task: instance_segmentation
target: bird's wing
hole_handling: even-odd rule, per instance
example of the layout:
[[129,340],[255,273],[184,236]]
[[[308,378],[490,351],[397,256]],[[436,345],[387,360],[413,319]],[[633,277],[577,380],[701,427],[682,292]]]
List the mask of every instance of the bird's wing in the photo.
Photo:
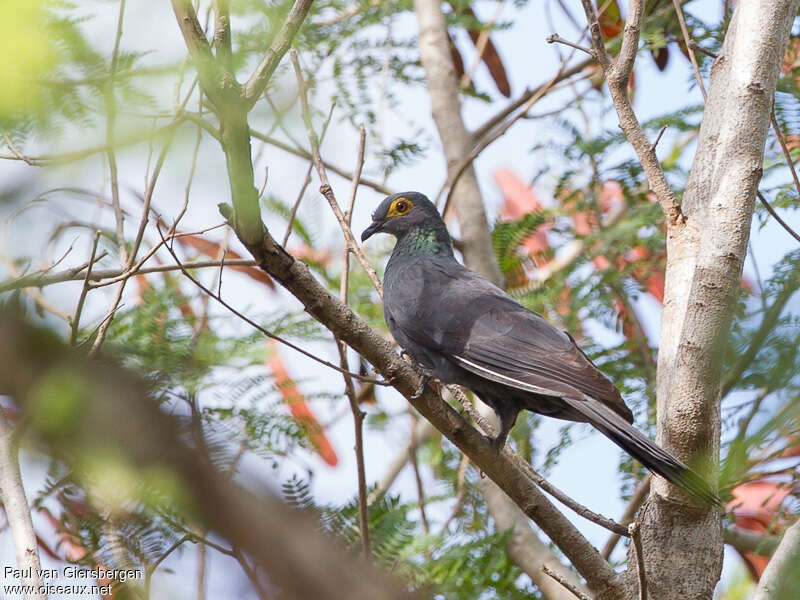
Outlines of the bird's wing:
[[419,306],[401,325],[404,334],[415,342],[442,354],[465,369],[484,378],[519,389],[539,394],[580,399],[585,394],[604,403],[628,421],[632,421],[632,415],[615,387],[589,360],[570,336],[519,304],[504,292],[483,278],[462,267],[455,271],[451,268],[440,270],[447,273],[429,273]]

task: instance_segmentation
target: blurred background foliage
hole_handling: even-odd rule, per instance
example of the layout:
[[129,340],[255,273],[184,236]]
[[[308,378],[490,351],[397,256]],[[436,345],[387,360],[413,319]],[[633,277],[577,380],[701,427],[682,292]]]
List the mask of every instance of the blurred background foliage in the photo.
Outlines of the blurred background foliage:
[[[15,58],[0,63],[0,124],[4,146],[2,297],[55,329],[81,353],[102,350],[145,378],[166,409],[184,416],[188,435],[202,435],[216,463],[237,478],[254,469],[273,471],[285,501],[318,514],[319,529],[339,538],[356,554],[361,548],[357,502],[332,503],[314,496],[309,481],[319,469],[335,469],[351,443],[342,433],[349,414],[339,374],[305,362],[216,304],[181,275],[158,238],[178,221],[184,199],[190,208],[170,246],[186,263],[216,263],[190,270],[210,288],[224,290],[257,325],[320,356],[335,356],[332,337],[234,249],[213,207],[228,191],[192,183],[211,157],[220,178],[224,172],[213,136],[219,124],[199,90],[176,26],[165,51],[154,38],[131,44],[148,20],[126,3],[12,0],[0,3],[0,56]],[[534,128],[536,142],[516,149],[526,169],[495,169],[491,174],[499,199],[492,227],[494,248],[511,295],[571,332],[631,403],[639,427],[654,436],[658,306],[663,300],[665,249],[663,217],[598,85],[596,67],[589,66],[550,96],[546,113],[531,112],[516,127]],[[780,533],[800,513],[797,462],[800,457],[799,324],[794,293],[800,282],[800,252],[782,231],[768,254],[753,246],[724,359],[722,492],[728,505],[726,523],[766,534]],[[411,1],[316,1],[295,42],[314,100],[316,128],[329,119],[342,149],[323,155],[335,164],[353,164],[350,139],[341,132],[363,123],[368,135],[365,177],[377,193],[409,187],[412,172],[438,156],[430,132]],[[467,467],[456,448],[429,431],[410,462],[424,486],[408,494],[374,487],[369,520],[375,559],[414,588],[440,598],[536,598],[539,593],[507,556],[504,531],[496,531],[476,485],[481,474]],[[151,575],[167,557],[188,564],[193,553],[227,551],[247,569],[246,561],[208,536],[157,479],[130,481],[131,495],[112,511],[91,494],[92,487],[124,486],[99,465],[83,473],[70,472],[54,457],[30,456],[47,469],[33,497],[42,551],[53,560],[144,569],[147,579],[118,586],[119,595],[149,596]],[[334,222],[308,186],[307,147],[297,116],[297,91],[284,60],[250,119],[264,221],[279,241],[288,226],[288,250],[304,260],[334,294],[339,294],[341,241],[332,234]],[[512,71],[499,40],[527,25],[511,16],[528,3],[450,1],[445,8],[465,105],[499,111],[526,76]],[[290,2],[231,1],[232,67],[243,82],[283,22]],[[703,108],[688,96],[684,106],[643,122],[651,140],[667,129],[658,151],[669,180],[679,197],[688,172]],[[693,89],[685,48],[669,1],[650,1],[639,61]],[[585,426],[559,423],[547,434],[539,417],[528,413],[511,435],[523,456],[548,474],[574,441],[590,434]],[[776,118],[793,159],[800,150],[800,38],[792,37],[775,101]],[[374,435],[415,427],[406,407],[368,383],[356,382],[358,396]],[[769,134],[761,192],[777,209],[797,209],[797,193],[776,135]],[[687,2],[687,22],[696,42],[712,54],[718,51],[726,28],[727,2]],[[355,265],[348,281],[351,308],[388,336],[380,307],[366,275]],[[737,600],[766,563],[758,554],[743,551],[744,567],[728,580],[721,597]],[[621,454],[619,496],[626,501],[647,472]],[[623,23],[617,1],[610,0],[602,27],[614,52]],[[563,26],[579,14],[559,1],[542,0],[549,21]],[[212,2],[197,5],[201,25],[213,29]],[[380,273],[388,247],[376,245],[372,257]],[[766,227],[772,218],[759,204],[754,228]],[[698,52],[701,72],[707,77],[713,58]],[[350,368],[369,376],[369,367],[351,356]],[[255,593],[264,596],[258,574],[248,573]],[[642,95],[637,74],[630,83],[635,97]],[[91,285],[82,284],[93,256]],[[220,269],[222,256],[241,263]],[[161,245],[147,262],[136,262]]]

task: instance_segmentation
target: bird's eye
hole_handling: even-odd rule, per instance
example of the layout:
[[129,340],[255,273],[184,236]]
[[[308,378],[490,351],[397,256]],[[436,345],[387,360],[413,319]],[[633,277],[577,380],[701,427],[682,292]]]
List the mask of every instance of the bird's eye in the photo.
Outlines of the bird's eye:
[[404,201],[399,201],[395,206],[396,211],[401,214],[407,212],[408,208],[408,204]]

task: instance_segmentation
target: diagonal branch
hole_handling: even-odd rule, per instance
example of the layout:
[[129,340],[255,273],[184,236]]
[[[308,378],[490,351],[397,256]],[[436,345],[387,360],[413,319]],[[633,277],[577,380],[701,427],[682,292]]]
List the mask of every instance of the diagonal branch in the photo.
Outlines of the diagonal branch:
[[594,53],[606,77],[610,94],[620,122],[620,126],[634,149],[646,175],[649,184],[667,218],[668,227],[684,224],[684,218],[674,192],[669,185],[655,152],[654,146],[648,139],[633,110],[628,90],[628,84],[633,68],[638,48],[639,36],[643,18],[643,0],[630,0],[619,56],[613,64],[606,50],[597,15],[591,0],[581,0],[588,20]]
[[788,528],[762,575],[752,600],[788,600],[796,596],[797,590],[800,583],[800,519]]
[[252,107],[265,88],[280,61],[288,50],[292,42],[310,9],[313,0],[295,0],[293,5],[286,19],[262,60],[250,78],[243,87],[244,98],[247,106]]
[[219,65],[212,52],[211,47],[199,22],[191,0],[171,0],[174,12],[190,55],[195,64],[203,90],[218,109],[222,109],[222,87],[221,78],[222,72]]
[[307,90],[296,54],[293,50],[290,54],[300,91],[301,110],[312,150],[312,160],[321,182],[320,191],[328,202],[340,226],[348,249],[356,258],[368,276],[372,284],[381,298],[383,297],[382,285],[379,280],[375,271],[361,248],[356,241],[347,219],[338,204],[328,180],[325,168],[320,155],[318,138],[312,127],[310,112],[307,96]]
[[[427,419],[464,453],[469,456],[473,463],[500,486],[528,517],[534,520],[563,552],[586,579],[589,586],[599,594],[598,598],[618,598],[622,592],[617,574],[592,545],[577,529],[543,494],[527,476],[504,454],[498,455],[487,439],[453,409],[428,388],[420,398],[412,398],[421,381],[419,375],[393,351],[391,345],[339,300],[335,298],[313,277],[307,265],[295,259],[276,243],[265,229],[261,242],[254,245],[242,240],[262,268],[270,274],[302,303],[306,311],[367,360]],[[222,204],[219,209],[228,219],[232,212],[230,206]]]

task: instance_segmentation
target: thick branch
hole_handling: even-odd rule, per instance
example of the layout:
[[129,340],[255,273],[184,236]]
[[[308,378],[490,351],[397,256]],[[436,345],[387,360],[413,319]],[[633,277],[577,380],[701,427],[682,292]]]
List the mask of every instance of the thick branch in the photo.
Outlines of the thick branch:
[[223,109],[221,71],[198,20],[191,0],[171,0],[172,6],[188,50],[197,70],[203,90],[219,110]]
[[800,589],[800,520],[797,520],[785,533],[772,558],[760,578],[753,600],[789,600],[796,598],[798,589]]

